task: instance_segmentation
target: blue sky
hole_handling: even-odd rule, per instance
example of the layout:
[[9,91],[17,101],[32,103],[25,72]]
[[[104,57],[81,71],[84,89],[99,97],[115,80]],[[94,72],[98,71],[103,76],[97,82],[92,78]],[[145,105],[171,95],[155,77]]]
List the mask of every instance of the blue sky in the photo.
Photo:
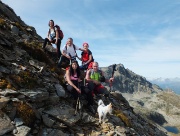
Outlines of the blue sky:
[[[122,63],[126,69],[127,68],[138,74],[147,78],[153,78],[160,77],[167,78],[180,77],[180,7],[180,0],[100,0],[15,0],[1,0],[5,3],[12,7],[16,13],[27,25],[34,26],[38,34],[44,38],[46,37],[48,29],[48,21],[52,18],[55,22],[55,24],[59,24],[64,33],[65,36],[62,42],[62,46],[64,45],[68,37],[72,37],[75,44],[82,48],[82,42],[88,42],[96,62],[97,60],[100,66],[108,66],[115,63],[117,64]],[[80,56],[80,51],[78,53]]]

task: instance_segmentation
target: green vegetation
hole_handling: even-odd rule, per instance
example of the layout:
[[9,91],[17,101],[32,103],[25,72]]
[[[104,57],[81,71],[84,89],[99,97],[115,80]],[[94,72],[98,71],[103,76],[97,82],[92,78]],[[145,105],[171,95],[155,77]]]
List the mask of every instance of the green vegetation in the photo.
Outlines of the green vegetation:
[[20,31],[24,31],[25,30],[24,27],[21,27],[23,26],[18,23],[20,22],[16,22],[14,25],[18,28],[19,28]]
[[11,74],[10,79],[14,81],[12,82],[17,85],[16,87],[17,91],[20,87],[31,89],[34,88],[38,86],[41,86],[37,83],[37,79],[36,75],[33,74],[27,71],[22,71],[17,75],[12,75]]
[[18,102],[20,103],[16,103],[15,105],[17,109],[17,113],[19,117],[20,116],[22,118],[26,125],[31,126],[34,122],[36,118],[34,110],[26,103],[24,102]]
[[4,19],[0,18],[0,25],[5,25],[5,23]]
[[15,88],[11,85],[10,81],[9,83],[6,79],[0,79],[0,89],[5,89],[6,88],[15,90]]
[[115,110],[114,112],[115,114],[113,115],[115,115],[121,119],[123,121],[126,126],[131,127],[132,125],[128,117],[120,110]]
[[2,79],[0,79],[0,89],[3,89],[7,87],[8,82],[6,80]]
[[49,60],[50,57],[40,49],[40,44],[35,42],[31,42],[26,44],[24,43],[20,43],[19,45],[22,49],[26,50],[26,51],[29,55],[30,56],[34,59],[39,61],[44,62],[47,64],[52,65],[50,66],[54,65],[51,60],[50,58]]
[[0,18],[0,27],[1,29],[5,29],[7,26],[6,22],[5,21],[3,18]]

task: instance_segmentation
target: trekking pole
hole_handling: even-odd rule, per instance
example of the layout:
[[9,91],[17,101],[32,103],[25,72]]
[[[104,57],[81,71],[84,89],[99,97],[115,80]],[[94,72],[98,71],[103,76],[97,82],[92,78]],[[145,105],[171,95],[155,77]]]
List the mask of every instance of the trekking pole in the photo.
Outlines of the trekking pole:
[[77,112],[79,104],[79,95],[78,97],[76,105],[75,114],[76,116]]
[[[114,76],[114,72],[116,71],[116,65],[115,63],[112,67],[112,73],[111,78],[115,77]],[[112,83],[111,81],[109,85],[110,89],[109,92],[111,92]]]
[[[78,109],[80,110],[81,109],[81,105],[79,97],[79,93],[78,96],[78,97],[76,105],[75,114],[76,116]],[[78,84],[78,88],[81,88],[79,86],[79,82]]]
[[[79,100],[78,105],[79,111],[82,107],[81,106],[80,98],[80,94],[78,96],[79,99],[78,102]],[[80,83],[78,81],[78,87],[80,90]]]
[[72,61],[71,63],[71,58],[72,58],[70,53],[69,52],[70,60],[70,64],[68,65],[71,65]]
[[72,59],[73,61],[76,60],[76,57],[72,57],[70,53],[69,52],[70,60],[70,66],[72,62]]

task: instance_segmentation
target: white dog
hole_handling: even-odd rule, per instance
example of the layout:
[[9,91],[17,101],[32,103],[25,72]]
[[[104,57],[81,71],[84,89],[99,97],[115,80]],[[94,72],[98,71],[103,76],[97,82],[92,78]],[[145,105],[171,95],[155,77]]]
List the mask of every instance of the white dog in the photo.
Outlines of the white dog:
[[101,119],[104,124],[105,120],[107,113],[111,114],[112,112],[112,104],[111,103],[106,106],[104,104],[102,100],[100,99],[98,102],[98,106],[97,110],[99,117],[99,123],[101,123]]

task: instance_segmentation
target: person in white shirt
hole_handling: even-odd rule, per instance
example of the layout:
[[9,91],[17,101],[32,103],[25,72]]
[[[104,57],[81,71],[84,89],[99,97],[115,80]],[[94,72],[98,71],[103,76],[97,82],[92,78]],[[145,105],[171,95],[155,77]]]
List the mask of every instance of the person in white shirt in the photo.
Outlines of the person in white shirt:
[[73,44],[73,39],[72,38],[68,38],[67,41],[67,42],[64,46],[62,50],[62,54],[58,62],[58,67],[60,68],[62,64],[62,62],[68,62],[70,65],[70,61],[75,60],[76,60],[76,55],[77,57],[76,50],[79,50],[84,51],[84,49],[80,48],[77,46]]

